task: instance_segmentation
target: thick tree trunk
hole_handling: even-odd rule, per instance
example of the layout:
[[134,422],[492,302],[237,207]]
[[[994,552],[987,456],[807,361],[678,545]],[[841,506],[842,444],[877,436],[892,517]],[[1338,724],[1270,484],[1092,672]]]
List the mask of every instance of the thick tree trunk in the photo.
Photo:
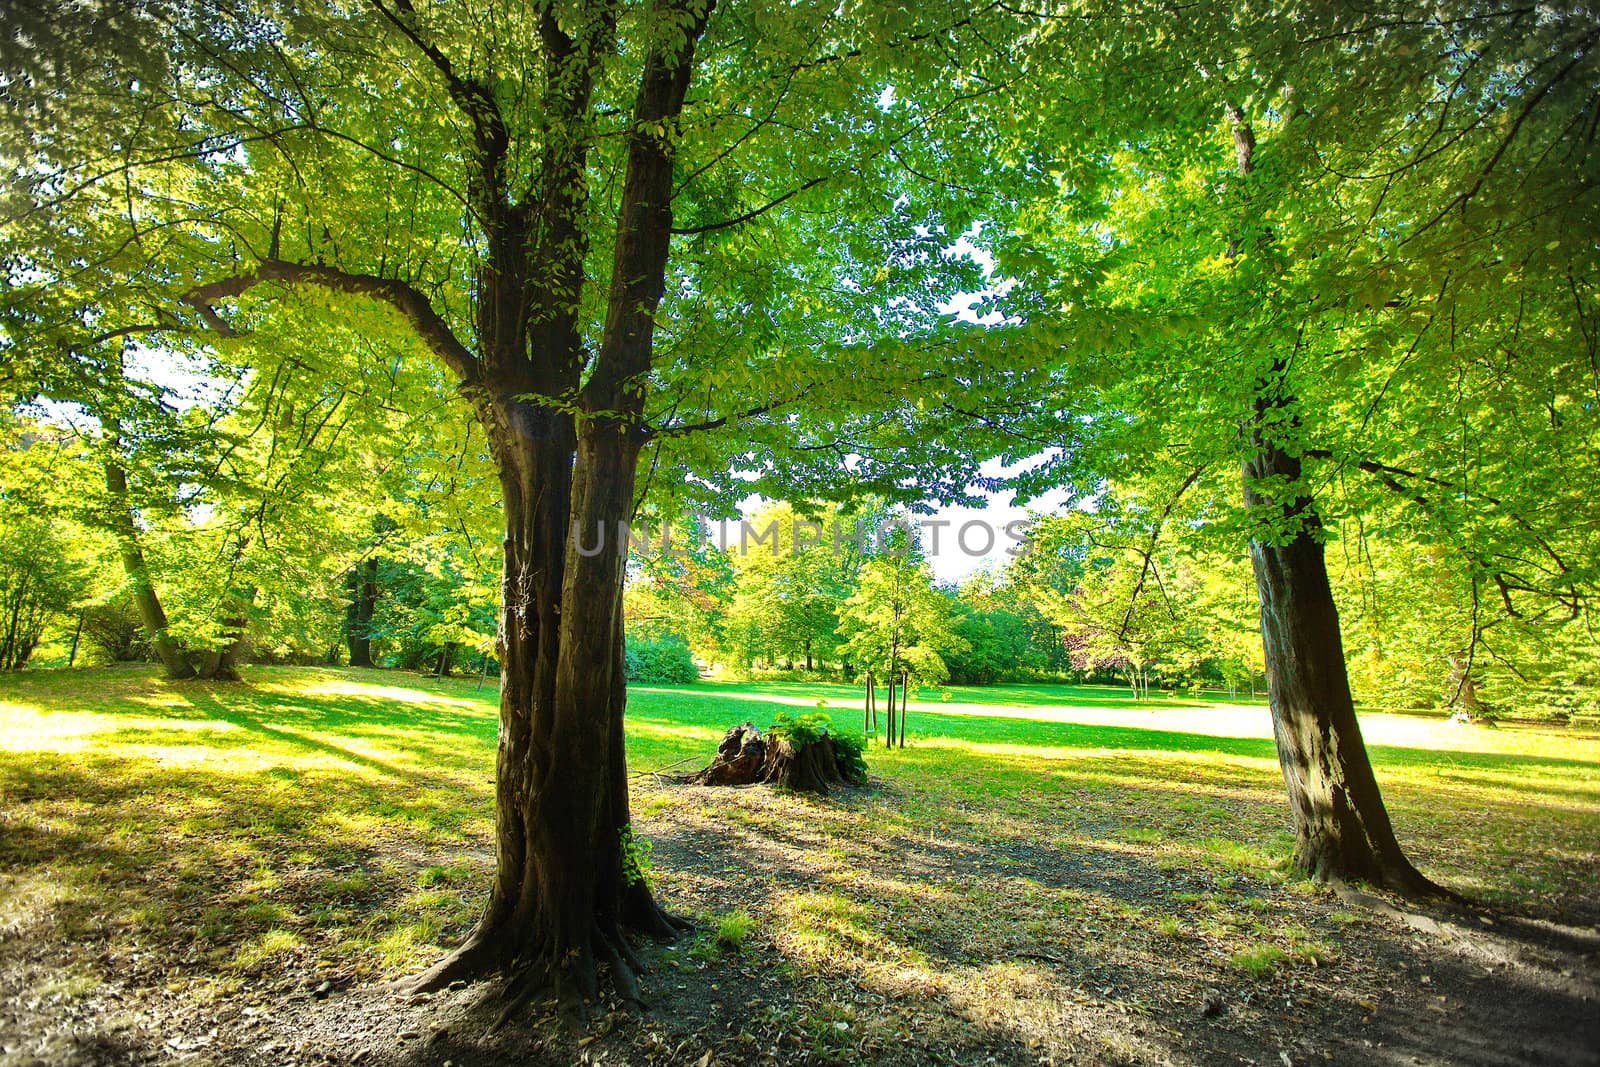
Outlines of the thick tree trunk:
[[352,601],[346,611],[345,631],[350,667],[374,667],[371,650],[371,633],[378,592],[377,576],[378,562],[374,557],[354,566],[346,579]]
[[421,990],[498,970],[513,974],[508,1015],[527,997],[552,986],[565,1003],[591,1000],[598,991],[597,965],[605,964],[620,995],[636,1002],[635,961],[623,937],[624,928],[669,935],[683,926],[656,907],[632,846],[623,728],[626,697],[621,598],[637,467],[657,308],[663,293],[672,228],[672,130],[687,92],[695,44],[712,9],[660,4],[684,31],[653,43],[641,70],[619,207],[605,320],[593,358],[581,335],[587,119],[592,80],[615,41],[615,16],[602,13],[575,39],[550,15],[537,21],[548,59],[546,109],[551,120],[536,194],[517,207],[503,198],[507,137],[492,96],[480,84],[457,83],[475,121],[482,168],[473,190],[482,206],[488,248],[476,295],[481,365],[468,365],[464,386],[476,405],[499,470],[506,521],[500,635],[501,713],[496,806],[497,873],[482,918],[463,946],[413,983]]
[[227,600],[229,614],[223,621],[225,644],[204,654],[199,672],[201,678],[220,681],[240,681],[239,667],[248,641],[248,612],[256,594],[254,586],[231,591]]
[[637,1001],[633,956],[622,936],[625,929],[666,937],[685,928],[658,908],[632,858],[623,723],[626,698],[621,596],[639,442],[616,424],[588,423],[573,457],[571,418],[509,400],[498,407],[498,439],[507,522],[500,645],[502,669],[500,746],[497,761],[496,878],[482,918],[464,946],[416,981],[417,988],[433,988],[459,977],[500,970],[518,974],[518,991],[530,994],[551,985],[567,1000],[588,1000],[597,993],[597,964],[606,964],[621,995]]
[[[1282,509],[1294,533],[1280,540],[1254,539],[1250,547],[1258,594],[1271,711],[1278,754],[1294,818],[1296,841],[1294,864],[1299,871],[1319,881],[1365,881],[1411,895],[1433,895],[1442,892],[1414,868],[1398,845],[1361,734],[1348,681],[1337,611],[1326,570],[1319,517],[1310,499],[1299,495]],[[1300,483],[1301,461],[1262,438],[1257,420],[1256,455],[1244,463],[1244,498],[1251,510],[1281,508],[1261,486]]]
[[[142,623],[169,679],[193,678],[197,672],[168,634],[168,620],[152,582],[139,539],[125,471],[113,460],[104,463],[110,510],[109,520],[118,544],[121,563],[130,583]],[[108,447],[116,448],[116,425],[107,419]]]

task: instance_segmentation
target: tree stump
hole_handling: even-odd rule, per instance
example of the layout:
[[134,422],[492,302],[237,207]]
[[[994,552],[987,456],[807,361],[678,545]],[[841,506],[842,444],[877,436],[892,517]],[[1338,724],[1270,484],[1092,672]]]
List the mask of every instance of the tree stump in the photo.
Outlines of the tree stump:
[[742,785],[753,784],[760,780],[766,760],[768,746],[759,729],[748,721],[729,729],[718,746],[717,755],[712,763],[687,779],[691,784],[712,785]]
[[766,736],[749,721],[729,729],[718,746],[717,755],[711,764],[686,778],[687,783],[712,786],[732,786],[771,784],[781,789],[827,795],[831,787],[843,784],[864,784],[864,775],[848,776],[841,766],[835,738],[825,732],[812,741],[797,746],[784,736]]

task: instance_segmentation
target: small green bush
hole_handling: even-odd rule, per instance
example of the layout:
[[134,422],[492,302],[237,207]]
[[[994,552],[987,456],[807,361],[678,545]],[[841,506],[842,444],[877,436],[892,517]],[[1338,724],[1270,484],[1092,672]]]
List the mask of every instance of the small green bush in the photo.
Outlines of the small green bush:
[[626,643],[625,658],[627,680],[631,683],[654,684],[688,684],[698,680],[699,672],[687,643],[677,635],[667,635],[658,638],[640,639],[629,638]]
[[856,784],[865,784],[867,777],[867,768],[864,756],[866,745],[864,737],[858,734],[843,732],[832,733],[836,754],[836,761],[842,774],[846,780]]
[[776,712],[767,732],[772,738],[787,740],[793,747],[798,748],[813,743],[829,732],[831,720],[827,714],[820,712],[804,713],[798,716],[792,716],[785,712]]

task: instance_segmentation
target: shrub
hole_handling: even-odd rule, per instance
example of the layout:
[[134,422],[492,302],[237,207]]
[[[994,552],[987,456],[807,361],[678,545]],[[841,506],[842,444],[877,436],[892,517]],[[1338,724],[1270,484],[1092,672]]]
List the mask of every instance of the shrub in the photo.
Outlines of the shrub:
[[664,684],[688,684],[698,680],[699,672],[687,643],[673,634],[651,639],[628,639],[626,643],[626,676],[629,683]]
[[151,656],[150,646],[143,633],[142,624],[137,605],[130,592],[122,592],[107,602],[89,607],[83,614],[82,647],[96,649],[105,659],[115,662],[131,662],[148,660]]
[[785,739],[796,749],[815,742],[829,732],[831,721],[829,716],[820,712],[804,713],[798,716],[793,716],[781,711],[775,714],[768,731],[769,735],[775,739]]
[[866,744],[864,737],[858,734],[843,732],[832,733],[836,755],[836,761],[842,774],[846,780],[856,784],[865,784],[867,777],[867,769],[864,755]]

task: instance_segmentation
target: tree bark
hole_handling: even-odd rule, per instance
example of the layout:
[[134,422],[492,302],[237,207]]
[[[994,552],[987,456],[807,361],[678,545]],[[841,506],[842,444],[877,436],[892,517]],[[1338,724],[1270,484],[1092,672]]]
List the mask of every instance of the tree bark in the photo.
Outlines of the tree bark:
[[[711,10],[709,6],[688,15],[684,40],[654,46],[644,61],[630,134],[605,320],[589,378],[579,387],[586,356],[577,318],[584,252],[579,221],[584,158],[582,148],[547,149],[545,181],[549,199],[530,236],[525,210],[489,204],[489,261],[480,280],[479,337],[485,344],[482,384],[469,383],[499,469],[506,519],[500,642],[502,684],[496,815],[497,871],[484,914],[464,945],[414,983],[424,989],[493,970],[512,972],[510,1012],[524,998],[551,986],[570,1008],[597,995],[600,963],[624,1000],[640,1000],[624,929],[669,936],[685,928],[657,906],[633,855],[623,725],[626,698],[622,595],[648,376],[671,236],[672,149],[669,126],[682,109],[696,44]],[[576,91],[566,78],[552,107],[582,113],[598,59],[583,60],[582,49],[547,16],[539,25],[553,61],[581,60]],[[574,417],[571,403],[540,402],[577,395],[581,414]],[[498,167],[487,160],[485,182],[498,182]],[[493,122],[483,139],[495,151]],[[538,251],[548,241],[550,263]]]
[[472,296],[476,353],[457,337],[423,292],[399,279],[268,257],[255,271],[195,287],[184,298],[214,328],[228,329],[212,305],[266,281],[308,284],[388,302],[456,375],[487,436],[502,488],[505,524],[499,654],[502,670],[496,793],[496,873],[481,918],[462,946],[410,984],[420,991],[500,971],[511,975],[506,1013],[551,985],[569,1008],[594,997],[602,963],[625,1000],[639,999],[624,928],[668,936],[684,928],[655,905],[632,847],[623,728],[626,697],[621,595],[628,541],[621,526],[631,520],[657,309],[663,295],[672,230],[673,146],[698,43],[713,5],[705,0],[656,0],[654,15],[674,32],[650,34],[629,129],[605,317],[596,339],[584,336],[588,146],[593,138],[591,96],[603,59],[618,52],[617,7],[598,3],[565,9],[570,25],[547,8],[532,16],[545,61],[536,165],[528,194],[514,201],[510,131],[489,83],[455,66],[408,3],[377,11],[434,66],[473,139],[464,161],[474,224],[483,248]]
[[1278,755],[1294,818],[1296,841],[1294,862],[1296,869],[1318,881],[1364,881],[1410,895],[1436,895],[1443,892],[1415,869],[1398,845],[1359,727],[1348,680],[1337,611],[1327,573],[1320,520],[1312,501],[1299,489],[1288,502],[1274,500],[1265,485],[1301,485],[1301,460],[1265,438],[1261,424],[1273,402],[1259,399],[1251,439],[1256,453],[1243,464],[1244,503],[1254,511],[1283,509],[1291,533],[1281,538],[1256,537],[1250,545],[1267,667],[1268,692]]
[[254,586],[230,591],[226,600],[228,615],[222,620],[226,642],[222,647],[207,651],[202,658],[199,676],[208,680],[227,681],[239,681],[241,676],[238,669],[248,642],[248,612],[256,594]]
[[897,727],[896,712],[896,690],[897,678],[892,669],[888,676],[887,685],[887,713],[885,739],[885,747],[894,747]]
[[[197,672],[168,633],[168,620],[152,582],[139,539],[125,471],[115,460],[108,459],[105,464],[105,475],[111,513],[108,517],[117,543],[124,572],[129,580],[142,623],[169,679],[180,680],[194,677]],[[106,419],[107,448],[114,452],[118,444],[118,428],[114,420]]]
[[710,786],[740,786],[760,783],[771,784],[781,790],[828,795],[831,787],[843,784],[865,785],[865,777],[854,771],[848,777],[840,766],[837,745],[832,735],[825,732],[814,740],[797,746],[789,737],[770,733],[765,736],[749,721],[728,729],[720,743],[714,761],[700,771],[682,778],[685,783]]
[[902,680],[900,702],[899,727],[899,747],[905,747],[905,739],[906,719],[908,712],[909,672],[902,672]]
[[[1365,881],[1409,895],[1441,895],[1445,892],[1420,874],[1403,853],[1394,834],[1359,727],[1350,690],[1337,611],[1327,573],[1320,517],[1304,484],[1301,458],[1284,447],[1278,434],[1292,439],[1299,427],[1295,399],[1287,383],[1290,359],[1279,353],[1256,384],[1254,401],[1245,426],[1246,453],[1241,465],[1245,507],[1272,533],[1252,536],[1250,548],[1257,589],[1274,736],[1295,826],[1295,869],[1317,881]],[[1226,109],[1247,210],[1256,138],[1241,109],[1230,104]],[[1242,251],[1239,237],[1231,237],[1226,254],[1231,261]]]

